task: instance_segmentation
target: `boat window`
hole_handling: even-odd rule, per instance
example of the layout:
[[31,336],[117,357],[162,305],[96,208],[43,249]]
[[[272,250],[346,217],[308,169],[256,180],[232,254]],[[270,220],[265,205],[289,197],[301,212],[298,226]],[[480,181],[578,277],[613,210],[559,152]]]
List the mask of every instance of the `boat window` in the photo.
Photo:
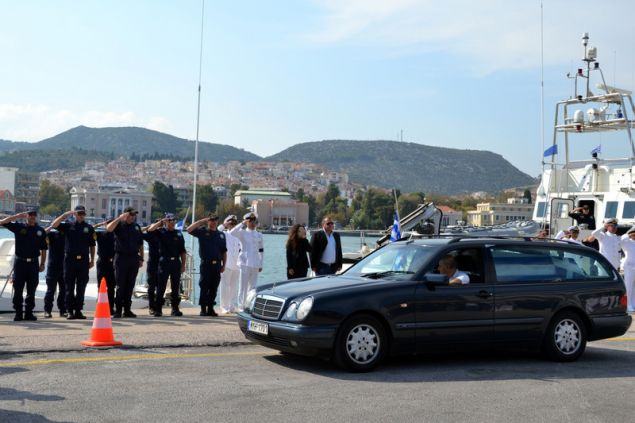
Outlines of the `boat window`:
[[612,279],[614,275],[607,263],[601,261],[592,253],[576,251],[570,251],[560,248],[504,247],[494,247],[491,251],[498,282],[509,283],[579,281],[606,279]]
[[366,257],[346,271],[346,275],[361,276],[383,273],[390,277],[411,278],[414,273],[418,272],[427,260],[433,249],[427,246],[408,244],[402,242],[393,244],[380,249]]
[[545,202],[539,202],[537,203],[536,212],[536,218],[546,217],[545,216]]
[[605,218],[614,218],[617,216],[617,212],[618,202],[616,201],[607,201],[605,207]]
[[630,219],[635,218],[635,201],[625,201],[623,207],[622,218]]

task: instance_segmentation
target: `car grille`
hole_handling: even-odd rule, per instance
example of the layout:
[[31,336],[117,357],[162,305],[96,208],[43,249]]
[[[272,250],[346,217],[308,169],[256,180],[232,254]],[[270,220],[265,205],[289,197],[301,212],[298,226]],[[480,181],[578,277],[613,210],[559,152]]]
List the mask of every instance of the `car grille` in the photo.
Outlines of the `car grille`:
[[253,316],[271,320],[277,320],[279,317],[284,303],[283,299],[267,296],[258,296],[255,301],[252,312]]
[[262,335],[247,331],[245,334],[248,339],[261,342],[272,345],[281,346],[289,346],[289,341],[284,338],[276,337],[269,335]]

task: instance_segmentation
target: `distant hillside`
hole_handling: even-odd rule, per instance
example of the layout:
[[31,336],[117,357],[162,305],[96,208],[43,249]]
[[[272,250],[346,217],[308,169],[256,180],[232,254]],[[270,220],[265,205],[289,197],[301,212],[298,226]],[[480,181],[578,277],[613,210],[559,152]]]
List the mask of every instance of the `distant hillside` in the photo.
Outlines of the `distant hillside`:
[[332,169],[348,172],[352,182],[389,188],[397,188],[405,192],[419,191],[452,194],[479,191],[493,192],[512,187],[529,185],[535,182],[530,176],[520,171],[500,155],[487,151],[454,149],[428,146],[412,143],[389,141],[367,141],[329,140],[298,144],[265,159],[272,161],[302,161],[322,164]]
[[[0,151],[35,150],[67,150],[78,148],[115,154],[116,156],[149,155],[154,153],[169,154],[176,157],[192,159],[194,155],[194,142],[156,131],[137,127],[90,128],[83,126],[78,126],[47,139],[33,143],[13,142],[0,140]],[[205,142],[199,142],[199,160],[222,162],[234,160],[256,161],[261,159],[258,155],[227,145],[216,144]]]
[[0,153],[0,166],[17,167],[22,171],[33,172],[39,172],[58,169],[65,169],[72,170],[81,169],[86,161],[97,160],[107,161],[116,159],[118,157],[112,153],[101,152],[77,149],[67,150],[52,150],[46,151],[46,154],[34,154],[34,150],[24,150]]

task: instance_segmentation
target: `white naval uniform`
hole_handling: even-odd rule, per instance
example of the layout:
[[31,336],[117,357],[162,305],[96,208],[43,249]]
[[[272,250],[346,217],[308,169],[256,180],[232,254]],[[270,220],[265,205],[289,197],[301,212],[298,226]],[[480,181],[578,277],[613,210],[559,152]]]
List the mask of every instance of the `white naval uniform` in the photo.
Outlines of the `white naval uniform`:
[[256,230],[244,229],[244,224],[241,222],[232,229],[229,233],[238,239],[241,244],[241,250],[239,258],[240,278],[240,284],[238,294],[238,298],[239,306],[242,307],[247,293],[256,286],[259,271],[263,266],[263,257],[264,253],[263,238],[262,234]]
[[635,291],[635,242],[629,238],[628,234],[624,234],[621,238],[620,245],[625,254],[625,259],[623,263],[624,279],[626,287],[628,304],[627,305],[628,311],[631,312],[635,311],[635,297],[634,299]]
[[238,301],[239,277],[240,273],[238,263],[240,250],[241,248],[239,239],[234,236],[226,229],[225,235],[227,250],[227,260],[224,271],[221,276],[220,289],[220,307],[222,313],[235,312],[238,308],[240,304]]
[[621,256],[620,255],[620,236],[617,235],[599,228],[592,232],[593,237],[598,240],[600,253],[617,269],[619,269]]

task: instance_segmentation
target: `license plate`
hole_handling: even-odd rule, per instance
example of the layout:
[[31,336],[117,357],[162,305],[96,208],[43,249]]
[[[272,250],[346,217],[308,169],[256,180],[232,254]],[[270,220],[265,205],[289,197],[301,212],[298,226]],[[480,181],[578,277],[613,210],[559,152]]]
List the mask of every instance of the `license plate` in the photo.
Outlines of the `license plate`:
[[252,321],[248,321],[248,330],[252,332],[264,335],[268,335],[268,324],[259,322]]

